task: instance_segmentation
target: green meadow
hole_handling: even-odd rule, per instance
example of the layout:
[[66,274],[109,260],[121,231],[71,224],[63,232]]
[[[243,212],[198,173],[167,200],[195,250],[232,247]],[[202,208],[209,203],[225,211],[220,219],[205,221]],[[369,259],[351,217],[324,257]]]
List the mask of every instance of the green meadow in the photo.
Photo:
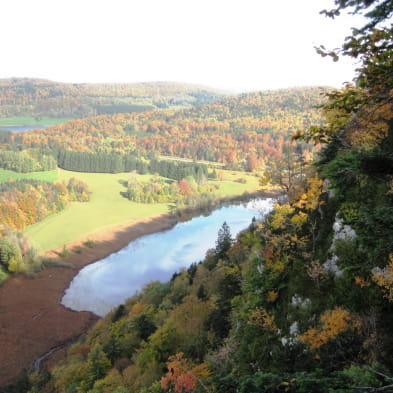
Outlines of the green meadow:
[[[125,173],[116,174],[84,173],[66,171],[58,169],[58,181],[67,181],[70,177],[75,177],[87,183],[92,193],[89,203],[73,202],[62,212],[50,216],[38,223],[28,227],[24,232],[41,251],[52,249],[77,240],[98,229],[121,223],[143,219],[170,212],[171,204],[166,203],[160,204],[145,204],[132,202],[120,195],[125,189],[120,182],[127,180],[129,174]],[[222,181],[213,181],[221,187],[217,191],[217,195],[222,196],[239,195],[246,191],[250,192],[258,190],[258,179],[254,176],[246,175],[242,173],[233,174],[229,171],[223,171]],[[234,181],[240,177],[246,179],[245,184]],[[138,175],[138,177],[147,179],[150,175]]]
[[100,228],[132,220],[138,220],[151,216],[155,216],[169,211],[169,204],[141,204],[133,203],[119,194],[125,189],[119,182],[127,179],[127,174],[111,174],[79,173],[59,170],[59,181],[68,181],[70,177],[75,177],[87,183],[92,194],[89,202],[74,202],[61,212],[50,216],[40,222],[28,227],[24,232],[40,250],[46,250],[58,247],[76,240]]
[[0,168],[0,183],[4,182],[10,179],[16,179],[14,180],[23,179],[29,179],[40,180],[48,182],[53,182],[57,180],[58,180],[58,170],[41,172],[22,173],[18,173],[16,172],[3,169]]
[[0,118],[0,127],[13,126],[50,126],[67,122],[68,121],[73,119],[69,118],[51,118],[45,117],[38,119],[31,116],[23,116],[19,117],[10,117]]
[[217,195],[224,197],[229,196],[240,195],[246,192],[256,192],[259,188],[259,177],[248,173],[242,172],[237,172],[226,170],[220,170],[219,172],[221,177],[220,180],[211,181],[211,183],[216,184],[220,187],[216,192]]

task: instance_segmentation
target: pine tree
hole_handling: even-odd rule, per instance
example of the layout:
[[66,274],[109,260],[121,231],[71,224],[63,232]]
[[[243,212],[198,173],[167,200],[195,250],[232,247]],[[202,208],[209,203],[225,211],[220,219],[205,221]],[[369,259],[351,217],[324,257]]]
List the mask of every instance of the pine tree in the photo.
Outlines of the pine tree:
[[225,222],[224,222],[218,232],[218,237],[216,241],[216,246],[215,250],[217,258],[220,259],[224,258],[227,251],[229,250],[233,243],[233,240],[230,231],[229,225]]

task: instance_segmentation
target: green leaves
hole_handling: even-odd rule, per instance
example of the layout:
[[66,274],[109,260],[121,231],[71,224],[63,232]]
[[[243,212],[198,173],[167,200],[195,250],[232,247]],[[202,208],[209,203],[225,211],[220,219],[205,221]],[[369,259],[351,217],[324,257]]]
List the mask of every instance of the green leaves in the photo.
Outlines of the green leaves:
[[329,56],[330,57],[331,57],[334,62],[337,62],[339,60],[339,56],[337,53],[337,48],[336,50],[328,51],[326,49],[323,45],[318,46],[320,47],[314,47],[317,53],[323,57]]

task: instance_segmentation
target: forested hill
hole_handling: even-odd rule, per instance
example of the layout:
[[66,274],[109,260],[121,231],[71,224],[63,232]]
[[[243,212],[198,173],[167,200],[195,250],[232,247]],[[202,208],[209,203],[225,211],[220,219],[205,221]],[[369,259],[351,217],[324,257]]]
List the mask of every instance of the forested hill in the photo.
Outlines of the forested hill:
[[356,121],[370,119],[368,110],[355,120],[352,116],[323,150],[316,171],[310,168],[307,181],[297,178],[299,192],[287,203],[277,204],[272,214],[262,223],[255,221],[234,241],[225,222],[218,233],[215,247],[208,251],[204,260],[174,274],[169,283],[151,282],[139,293],[100,320],[91,331],[72,346],[66,359],[49,373],[47,369],[29,379],[22,373],[17,385],[25,388],[9,392],[152,393],[274,393],[281,392],[304,393],[347,393],[392,391],[393,361],[393,157],[393,109],[391,103],[373,111],[372,134],[370,138],[370,123]]
[[[334,9],[324,13],[335,17],[345,10],[364,14],[369,22],[361,29],[353,29],[353,35],[347,38],[338,53],[358,60],[356,84],[328,94],[329,101],[322,107],[326,122],[298,134],[301,139],[324,144],[317,161],[306,170],[307,178],[285,171],[295,186],[286,200],[279,203],[263,223],[255,221],[234,241],[226,224],[221,226],[214,248],[207,252],[205,259],[174,275],[168,283],[151,282],[138,294],[100,320],[90,332],[72,346],[65,361],[51,371],[45,370],[29,379],[25,372],[10,392],[147,393],[278,393],[326,393],[393,392],[393,75],[392,71],[393,46],[392,1],[336,0]],[[159,112],[143,115],[156,118],[156,128],[143,131],[164,137],[177,123],[171,119],[179,117],[179,113],[165,116]],[[215,132],[224,120],[214,117],[214,105],[182,113],[206,112],[204,133]],[[259,136],[258,129],[242,128],[240,133]],[[140,132],[137,115],[133,132]],[[321,53],[338,58],[335,52],[326,53],[320,48]],[[258,120],[265,126],[264,119],[249,120],[254,126]],[[238,120],[247,125],[247,116]],[[218,135],[226,135],[224,127]],[[250,145],[259,143],[256,137]]]
[[247,161],[259,162],[279,158],[286,141],[298,130],[305,130],[313,124],[321,124],[321,113],[313,107],[324,102],[323,92],[327,89],[313,88],[297,88],[293,89],[250,93],[222,98],[215,103],[184,109],[171,109],[109,115],[71,121],[45,130],[36,130],[12,136],[15,143],[27,147],[48,146],[55,150],[61,147],[76,151],[105,152],[116,152],[122,154],[136,154],[144,156],[154,153],[159,155],[176,156],[192,159],[215,161],[233,165],[242,165]]
[[[186,270],[175,273],[169,283],[151,282],[139,293],[98,322],[90,332],[73,345],[64,361],[50,372],[46,370],[29,378],[22,373],[12,392],[145,393],[278,393],[324,393],[393,392],[393,76],[391,69],[393,28],[380,30],[375,34],[374,23],[360,33],[365,46],[357,86],[348,85],[343,90],[331,92],[323,110],[326,122],[298,135],[304,139],[325,142],[317,161],[307,169],[307,178],[292,173],[291,182],[296,185],[286,201],[279,203],[263,223],[255,220],[235,241],[231,236],[229,227],[224,222],[218,233],[215,247],[208,251],[204,260],[193,264]],[[177,124],[173,119],[184,118],[177,112],[157,112],[143,115],[155,119],[157,128],[143,132],[165,136]],[[205,113],[206,128],[199,131],[207,133],[231,122],[213,116],[224,108],[217,104],[182,113]],[[383,2],[384,7],[369,13],[379,21],[388,4]],[[359,51],[355,39],[344,47]],[[262,95],[243,95],[254,103]],[[139,115],[135,119],[136,128],[141,127]]]
[[124,83],[114,84],[105,83],[101,84],[70,84],[38,79],[20,78],[12,78],[10,79],[0,79],[0,117],[31,116],[38,119],[42,117],[65,118],[81,118],[103,114],[109,114],[125,112],[139,112],[145,110],[157,108],[165,108],[173,106],[185,106],[206,104],[213,101],[225,93],[202,86],[169,82],[156,82],[128,84]]

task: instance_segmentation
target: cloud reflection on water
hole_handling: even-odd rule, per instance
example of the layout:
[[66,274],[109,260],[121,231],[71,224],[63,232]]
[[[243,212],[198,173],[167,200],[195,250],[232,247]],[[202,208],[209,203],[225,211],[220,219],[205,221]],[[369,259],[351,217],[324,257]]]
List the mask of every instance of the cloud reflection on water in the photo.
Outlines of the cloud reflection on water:
[[218,231],[225,220],[228,224],[233,237],[249,226],[253,217],[260,218],[272,209],[274,200],[270,198],[253,200],[245,204],[226,206],[216,210],[208,216],[200,216],[179,224],[169,230],[144,236],[131,242],[128,246],[102,260],[87,266],[81,270],[71,283],[62,300],[62,305],[77,311],[91,311],[98,315],[102,316],[109,312],[112,308],[122,303],[137,292],[147,283],[153,280],[166,281],[170,279],[173,273],[203,259],[208,249],[214,247]]

